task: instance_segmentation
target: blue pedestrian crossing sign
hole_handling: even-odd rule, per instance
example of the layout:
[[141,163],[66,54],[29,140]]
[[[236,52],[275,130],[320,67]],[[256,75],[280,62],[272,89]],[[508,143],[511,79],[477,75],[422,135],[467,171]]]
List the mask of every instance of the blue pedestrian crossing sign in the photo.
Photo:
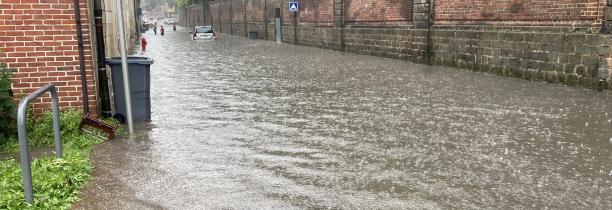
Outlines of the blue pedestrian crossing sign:
[[299,2],[289,2],[289,11],[292,12],[297,12],[299,8],[298,3]]

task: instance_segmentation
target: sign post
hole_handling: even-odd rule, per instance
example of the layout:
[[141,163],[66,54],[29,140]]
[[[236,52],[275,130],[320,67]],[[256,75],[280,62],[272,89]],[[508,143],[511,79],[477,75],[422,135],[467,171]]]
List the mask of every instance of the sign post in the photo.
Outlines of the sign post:
[[299,9],[299,5],[297,1],[293,2],[289,2],[289,11],[292,12],[297,12]]
[[275,27],[276,37],[275,37],[277,45],[282,43],[282,35],[281,19],[281,8],[275,8]]
[[118,19],[119,26],[120,44],[120,49],[124,86],[126,105],[126,110],[128,130],[131,135],[134,131],[133,128],[133,124],[131,100],[130,81],[128,69],[127,56],[126,44],[125,31],[125,26],[123,12],[122,4],[122,0],[116,0],[116,6],[117,10],[116,12]]

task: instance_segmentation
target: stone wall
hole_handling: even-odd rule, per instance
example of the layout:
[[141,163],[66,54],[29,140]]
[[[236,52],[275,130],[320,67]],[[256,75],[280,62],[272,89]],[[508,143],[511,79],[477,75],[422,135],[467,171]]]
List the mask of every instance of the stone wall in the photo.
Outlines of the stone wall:
[[[301,6],[297,18],[292,18],[286,8],[288,0],[245,0],[243,4],[242,10],[235,10],[237,6],[229,7],[231,0],[219,0],[210,3],[211,13],[219,16],[211,18],[217,31],[245,36],[251,31],[257,32],[260,39],[275,40],[274,8],[281,8],[282,42],[383,57],[402,59],[428,64],[450,66],[525,79],[583,86],[596,89],[610,89],[612,82],[609,75],[612,70],[612,44],[607,25],[612,21],[612,0],[561,0],[552,2],[547,0],[476,0],[470,1],[448,0],[314,0]],[[245,16],[235,15],[236,11],[243,12]],[[312,8],[319,9],[320,13],[315,14]]]
[[[182,8],[180,12],[181,14],[179,20],[179,21],[183,26],[188,27],[194,27],[198,25],[203,25],[210,22],[211,15],[208,8],[203,6],[203,4],[198,4],[200,5],[194,5],[190,7],[184,8]],[[213,16],[216,17],[218,16]]]
[[465,27],[435,27],[432,31],[431,37],[432,41],[431,55],[433,64],[450,66],[533,80],[542,80],[554,83],[562,83],[570,85],[580,85],[598,89],[608,87],[603,83],[608,77],[608,72],[600,72],[600,49],[606,37],[599,34],[593,33],[547,30],[540,27]]

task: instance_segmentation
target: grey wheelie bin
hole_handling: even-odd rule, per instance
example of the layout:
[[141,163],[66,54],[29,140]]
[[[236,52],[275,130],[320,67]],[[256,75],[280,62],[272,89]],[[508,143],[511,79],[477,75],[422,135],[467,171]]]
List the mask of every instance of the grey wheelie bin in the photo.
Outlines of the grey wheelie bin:
[[[127,61],[128,64],[129,78],[132,106],[132,116],[134,121],[150,121],[151,119],[150,84],[150,67],[154,62],[150,57],[128,56]],[[126,103],[124,87],[124,81],[120,57],[114,57],[112,58],[107,58],[106,62],[109,66],[111,70],[115,110],[113,117],[123,123],[126,121]]]

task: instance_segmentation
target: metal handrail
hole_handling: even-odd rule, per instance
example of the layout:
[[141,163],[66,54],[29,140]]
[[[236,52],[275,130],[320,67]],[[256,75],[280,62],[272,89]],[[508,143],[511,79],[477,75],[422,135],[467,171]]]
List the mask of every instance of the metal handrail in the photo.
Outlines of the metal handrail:
[[31,203],[33,202],[33,189],[32,184],[31,163],[28,146],[28,138],[26,124],[27,107],[31,102],[47,92],[49,92],[51,96],[53,118],[53,122],[55,138],[55,152],[58,159],[62,157],[62,150],[61,137],[59,113],[59,102],[57,90],[53,84],[47,84],[21,100],[17,112],[17,121],[20,150],[20,156],[23,174],[22,172],[24,186],[24,190],[26,202]]

